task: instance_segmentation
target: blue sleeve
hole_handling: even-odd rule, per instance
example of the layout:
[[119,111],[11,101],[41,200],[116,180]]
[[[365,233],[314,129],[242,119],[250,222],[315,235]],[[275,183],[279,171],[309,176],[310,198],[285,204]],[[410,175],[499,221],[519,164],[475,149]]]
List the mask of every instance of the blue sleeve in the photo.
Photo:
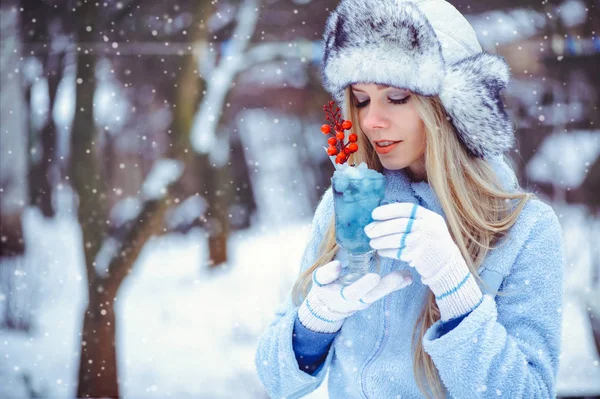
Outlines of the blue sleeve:
[[[526,398],[555,398],[557,394],[557,378],[561,349],[561,336],[563,296],[563,278],[566,262],[559,219],[551,209],[546,212],[526,215],[513,231],[515,247],[511,248],[509,263],[510,271],[503,284],[508,290],[495,298],[490,295],[485,295],[482,303],[476,308],[453,329],[443,336],[438,337],[440,323],[436,322],[423,335],[423,348],[431,356],[450,397],[492,397],[499,392],[503,397]],[[535,206],[540,203],[536,201],[530,206]],[[478,388],[480,393],[473,395]]]
[[300,322],[298,317],[296,317],[293,330],[292,346],[300,369],[311,375],[317,374],[323,365],[328,353],[330,345],[338,333],[325,333],[315,332],[304,327]]
[[471,312],[469,312],[463,315],[449,320],[445,322],[441,323],[440,329],[439,331],[440,337],[451,331],[460,324],[462,320],[468,316]]

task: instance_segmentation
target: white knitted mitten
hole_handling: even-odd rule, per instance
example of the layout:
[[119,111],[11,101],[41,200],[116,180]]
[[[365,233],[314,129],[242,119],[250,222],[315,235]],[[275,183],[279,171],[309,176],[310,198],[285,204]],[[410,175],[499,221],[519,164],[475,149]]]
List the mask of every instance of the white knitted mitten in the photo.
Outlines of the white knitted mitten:
[[358,311],[368,308],[372,303],[393,292],[403,288],[412,283],[412,279],[409,273],[398,271],[394,271],[382,278],[378,274],[372,273],[366,274],[358,280],[349,285],[345,286],[335,282],[341,272],[341,264],[337,259],[320,267],[313,272],[312,286],[307,296],[299,308],[298,315],[300,322],[307,328],[316,332],[332,333],[338,331],[342,326],[345,319]]
[[377,207],[372,214],[374,221],[365,227],[365,232],[371,240],[370,245],[382,256],[405,261],[421,275],[423,284],[428,285],[435,295],[443,322],[463,315],[475,308],[483,298],[482,293],[459,250],[452,239],[444,218],[440,215],[414,203],[393,203]]

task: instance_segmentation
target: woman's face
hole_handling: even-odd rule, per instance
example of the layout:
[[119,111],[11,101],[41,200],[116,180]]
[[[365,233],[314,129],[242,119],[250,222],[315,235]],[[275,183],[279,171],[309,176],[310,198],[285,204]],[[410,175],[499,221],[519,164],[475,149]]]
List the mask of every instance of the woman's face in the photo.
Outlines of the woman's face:
[[[382,165],[389,170],[395,170],[409,168],[409,172],[413,180],[422,180],[426,179],[424,157],[426,144],[425,127],[411,100],[411,92],[405,89],[373,84],[355,84],[350,86],[356,99],[355,104],[357,108],[360,127],[376,150]],[[391,141],[396,143],[388,147],[380,146],[379,142]]]

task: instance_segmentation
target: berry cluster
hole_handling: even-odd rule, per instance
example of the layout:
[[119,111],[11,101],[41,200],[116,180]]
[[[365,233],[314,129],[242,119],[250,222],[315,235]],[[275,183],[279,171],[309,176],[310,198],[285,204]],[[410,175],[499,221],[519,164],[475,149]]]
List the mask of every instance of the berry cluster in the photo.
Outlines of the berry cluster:
[[344,143],[345,135],[344,131],[352,128],[352,123],[348,120],[343,120],[341,117],[341,112],[340,108],[336,106],[335,112],[333,111],[334,101],[330,101],[328,104],[324,105],[323,109],[326,114],[326,120],[330,122],[321,126],[321,132],[326,135],[333,134],[328,140],[329,147],[326,152],[331,156],[336,156],[336,163],[341,164],[345,163],[350,155],[358,150],[357,139],[357,134],[350,134],[348,138],[348,143]]

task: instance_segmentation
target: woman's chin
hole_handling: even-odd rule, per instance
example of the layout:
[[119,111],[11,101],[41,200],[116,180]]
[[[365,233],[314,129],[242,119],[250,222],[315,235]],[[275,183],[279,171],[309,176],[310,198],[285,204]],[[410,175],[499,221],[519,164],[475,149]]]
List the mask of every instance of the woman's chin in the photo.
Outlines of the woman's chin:
[[398,160],[382,159],[380,156],[380,161],[383,167],[388,170],[398,170],[406,168],[408,165]]

